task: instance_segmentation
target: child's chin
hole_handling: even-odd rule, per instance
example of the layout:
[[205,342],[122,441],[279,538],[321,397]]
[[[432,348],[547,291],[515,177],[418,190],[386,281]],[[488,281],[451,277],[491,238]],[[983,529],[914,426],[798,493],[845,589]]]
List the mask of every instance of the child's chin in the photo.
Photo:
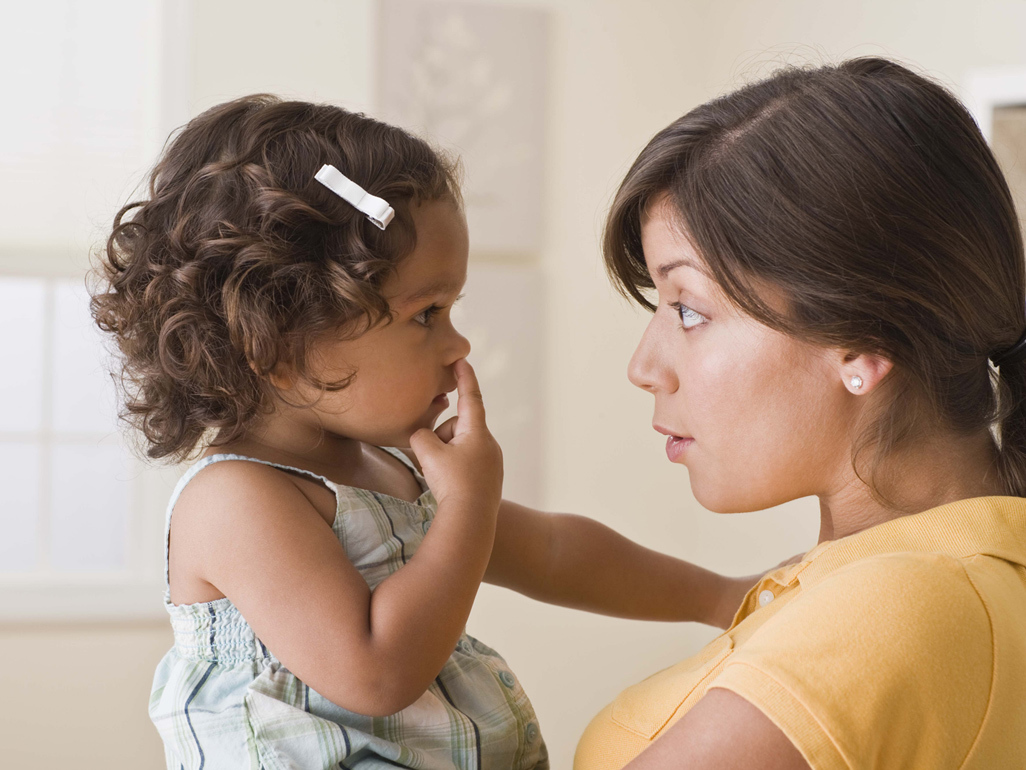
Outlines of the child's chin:
[[436,426],[437,418],[429,418],[422,421],[414,426],[409,430],[395,436],[391,445],[397,448],[411,448],[411,438],[413,434],[422,429],[434,430]]
[[433,408],[406,431],[392,437],[393,443],[388,445],[400,448],[410,448],[410,437],[419,430],[423,429],[434,430],[442,422],[441,417],[442,410]]

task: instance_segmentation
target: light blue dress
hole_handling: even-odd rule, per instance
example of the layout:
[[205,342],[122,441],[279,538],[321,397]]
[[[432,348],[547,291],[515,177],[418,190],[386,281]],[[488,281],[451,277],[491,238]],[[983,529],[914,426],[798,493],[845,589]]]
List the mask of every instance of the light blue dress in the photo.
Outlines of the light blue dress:
[[[164,595],[176,642],[156,669],[150,700],[150,716],[162,736],[169,770],[317,770],[321,768],[371,770],[400,767],[439,770],[546,770],[549,764],[535,713],[517,678],[496,652],[465,633],[435,681],[415,703],[390,717],[371,717],[344,710],[305,685],[277,660],[260,640],[228,598],[190,605],[172,605],[168,585]],[[337,507],[333,529],[347,555],[372,589],[412,558],[434,518],[437,503],[420,475],[410,466],[425,492],[413,503],[376,492],[336,484],[316,474],[239,455],[221,454],[203,458],[187,471],[174,490],[167,511],[167,534],[175,502],[189,481],[210,464],[229,460],[259,462],[320,481],[336,495]],[[396,450],[387,450],[408,465],[409,459]]]

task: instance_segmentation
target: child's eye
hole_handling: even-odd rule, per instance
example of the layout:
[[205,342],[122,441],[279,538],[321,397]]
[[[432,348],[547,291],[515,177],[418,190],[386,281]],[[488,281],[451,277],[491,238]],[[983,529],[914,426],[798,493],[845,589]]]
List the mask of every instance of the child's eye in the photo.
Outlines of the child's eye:
[[[451,307],[451,305],[432,305],[414,316],[414,320],[421,325],[426,327],[430,327],[440,311],[447,309],[445,307]],[[452,305],[456,305],[465,295],[461,294],[453,300]]]
[[425,327],[430,327],[432,322],[438,313],[443,308],[433,305],[418,313],[413,319]]
[[704,316],[691,308],[678,302],[668,303],[677,313],[680,318],[682,327],[685,331],[701,324],[707,320]]

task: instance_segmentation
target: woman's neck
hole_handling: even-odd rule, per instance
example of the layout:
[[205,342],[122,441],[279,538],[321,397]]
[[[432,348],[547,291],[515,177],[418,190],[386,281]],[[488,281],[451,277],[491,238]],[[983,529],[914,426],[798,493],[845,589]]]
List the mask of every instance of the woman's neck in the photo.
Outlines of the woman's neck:
[[849,465],[836,489],[830,493],[820,495],[821,524],[819,542],[839,539],[903,516],[918,513],[949,503],[974,497],[1007,494],[996,470],[997,450],[988,431],[976,437],[945,436],[917,442],[914,448],[896,453],[881,467],[874,481],[886,499],[882,502],[873,498],[867,485],[857,477]]

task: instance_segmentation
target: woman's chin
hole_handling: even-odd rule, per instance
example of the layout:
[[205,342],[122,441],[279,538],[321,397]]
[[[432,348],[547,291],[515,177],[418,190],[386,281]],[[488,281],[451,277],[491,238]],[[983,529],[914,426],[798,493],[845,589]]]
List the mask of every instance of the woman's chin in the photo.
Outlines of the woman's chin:
[[751,501],[737,494],[737,489],[725,484],[715,485],[702,484],[700,479],[696,479],[694,474],[690,474],[692,493],[698,503],[705,509],[711,512],[724,514],[745,512],[760,509],[756,507],[750,507]]
[[767,498],[763,497],[755,497],[738,493],[738,489],[743,488],[745,482],[738,482],[734,489],[728,486],[713,490],[702,489],[699,485],[692,484],[692,491],[695,498],[703,508],[713,513],[722,514],[746,513],[764,510],[788,502],[796,497]]

